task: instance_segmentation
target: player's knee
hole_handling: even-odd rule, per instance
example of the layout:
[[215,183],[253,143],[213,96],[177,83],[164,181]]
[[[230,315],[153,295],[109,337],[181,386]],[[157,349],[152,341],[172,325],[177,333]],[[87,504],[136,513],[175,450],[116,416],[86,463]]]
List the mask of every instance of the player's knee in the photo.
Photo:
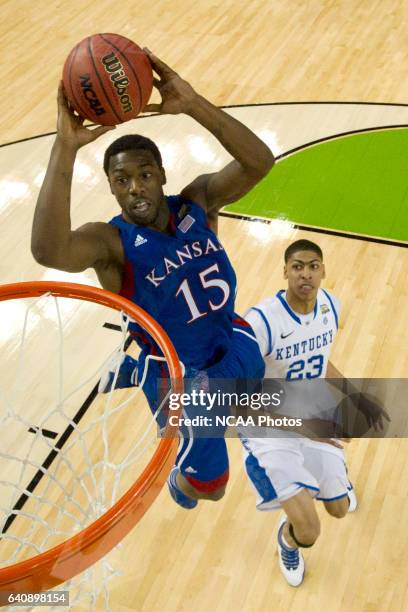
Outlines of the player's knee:
[[327,502],[325,505],[326,510],[332,517],[337,518],[343,518],[348,512],[349,503],[347,497],[344,498],[335,502]]
[[315,543],[320,534],[320,524],[318,520],[303,520],[297,524],[292,522],[292,531],[297,542],[306,546],[310,546]]
[[186,488],[185,493],[197,499],[202,499],[212,501],[218,501],[224,496],[228,482],[229,476],[229,472],[227,468],[221,475],[214,479],[210,480],[201,480],[193,479],[188,473],[184,477]]
[[226,488],[226,486],[222,486],[215,490],[210,492],[205,493],[205,499],[212,501],[217,501],[221,499],[225,494]]

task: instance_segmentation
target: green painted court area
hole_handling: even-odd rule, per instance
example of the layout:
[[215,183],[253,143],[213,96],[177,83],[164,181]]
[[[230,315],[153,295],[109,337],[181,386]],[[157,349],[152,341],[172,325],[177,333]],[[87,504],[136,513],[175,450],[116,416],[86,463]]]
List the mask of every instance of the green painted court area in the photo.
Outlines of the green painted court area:
[[341,137],[313,145],[280,160],[263,182],[238,202],[227,207],[227,211],[255,216],[283,219],[299,224],[397,240],[408,241],[408,129],[388,129]]

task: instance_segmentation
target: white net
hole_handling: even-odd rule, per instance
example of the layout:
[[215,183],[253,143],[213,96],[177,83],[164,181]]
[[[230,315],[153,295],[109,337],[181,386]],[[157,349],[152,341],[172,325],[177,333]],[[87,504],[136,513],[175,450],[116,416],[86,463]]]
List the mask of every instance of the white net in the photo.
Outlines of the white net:
[[[0,374],[0,568],[28,559],[63,542],[86,527],[109,509],[122,494],[126,492],[149,461],[158,443],[156,423],[138,386],[102,394],[97,392],[99,378],[114,358],[116,380],[120,362],[127,347],[127,318],[120,313],[95,303],[45,295],[37,298],[0,302],[0,337],[3,355]],[[109,610],[109,582],[120,570],[115,564],[113,552],[62,588],[70,590],[70,608],[77,610]]]

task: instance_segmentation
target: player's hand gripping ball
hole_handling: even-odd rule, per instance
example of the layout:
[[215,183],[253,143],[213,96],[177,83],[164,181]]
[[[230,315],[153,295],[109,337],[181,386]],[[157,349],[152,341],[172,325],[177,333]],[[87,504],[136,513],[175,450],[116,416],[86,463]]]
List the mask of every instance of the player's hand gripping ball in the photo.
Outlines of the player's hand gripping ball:
[[81,116],[101,125],[116,125],[134,118],[144,109],[151,95],[153,83],[152,67],[146,53],[136,44],[123,36],[107,33],[90,36],[78,43],[71,51],[64,65],[63,74],[64,89],[71,106]]

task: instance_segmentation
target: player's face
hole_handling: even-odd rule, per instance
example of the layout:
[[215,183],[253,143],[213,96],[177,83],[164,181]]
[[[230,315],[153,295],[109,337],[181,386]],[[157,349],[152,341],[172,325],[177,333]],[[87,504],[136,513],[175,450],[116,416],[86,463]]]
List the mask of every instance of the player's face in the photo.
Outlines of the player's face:
[[311,251],[299,251],[292,254],[284,268],[284,276],[288,281],[288,286],[292,293],[301,301],[310,301],[315,299],[322,280],[325,276],[325,269],[322,261],[318,254]]
[[122,210],[125,221],[145,226],[155,225],[158,219],[165,209],[164,202],[163,186],[166,181],[164,170],[157,163],[151,151],[145,150],[131,150],[118,153],[110,158],[108,173],[111,191],[116,198]]

